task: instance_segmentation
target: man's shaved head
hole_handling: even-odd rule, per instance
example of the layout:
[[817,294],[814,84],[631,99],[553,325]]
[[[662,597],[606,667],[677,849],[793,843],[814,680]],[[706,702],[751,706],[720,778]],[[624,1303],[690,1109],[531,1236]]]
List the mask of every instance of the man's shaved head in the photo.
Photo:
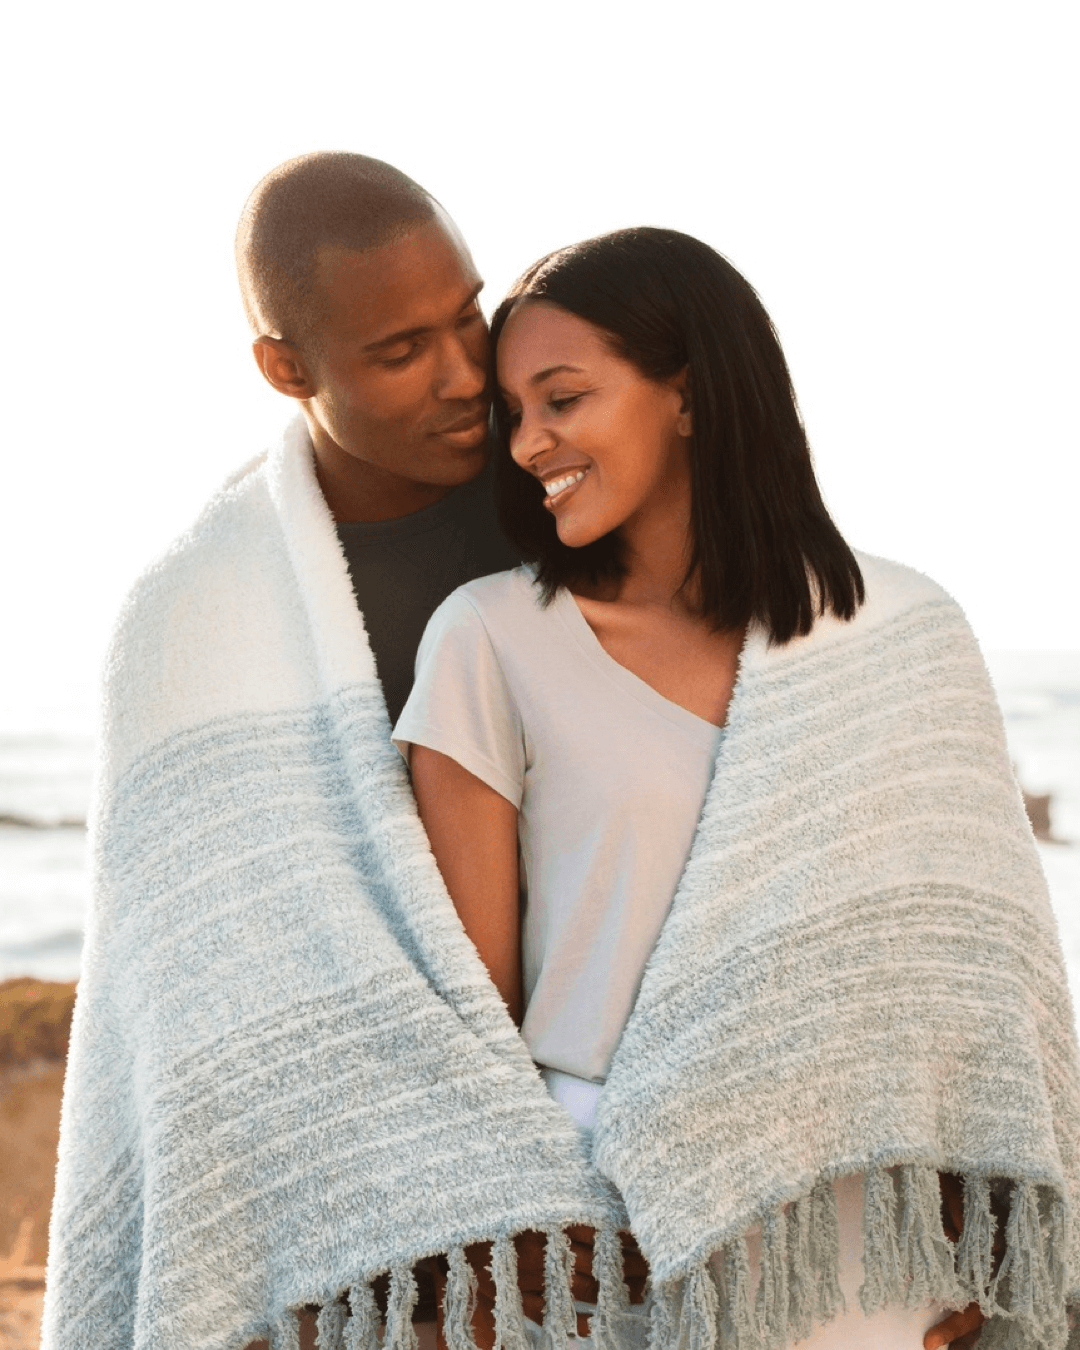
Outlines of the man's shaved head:
[[236,237],[236,260],[244,307],[253,331],[303,345],[324,311],[325,300],[315,279],[319,250],[336,246],[364,253],[392,242],[432,219],[437,209],[434,198],[401,171],[379,160],[348,152],[316,152],[286,162],[271,171],[254,189],[243,210]]

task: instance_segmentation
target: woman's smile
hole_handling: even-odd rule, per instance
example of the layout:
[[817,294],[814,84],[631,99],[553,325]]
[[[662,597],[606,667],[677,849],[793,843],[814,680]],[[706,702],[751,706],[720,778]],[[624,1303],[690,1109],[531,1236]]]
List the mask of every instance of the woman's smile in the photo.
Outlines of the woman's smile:
[[580,485],[589,471],[584,469],[541,480],[546,494],[545,506],[550,510],[554,511],[558,505],[566,501]]

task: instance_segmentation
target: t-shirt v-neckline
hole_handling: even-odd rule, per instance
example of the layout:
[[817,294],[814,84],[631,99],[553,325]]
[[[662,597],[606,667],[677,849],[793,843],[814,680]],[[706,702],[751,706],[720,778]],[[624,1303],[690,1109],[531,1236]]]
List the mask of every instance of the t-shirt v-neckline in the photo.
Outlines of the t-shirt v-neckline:
[[566,587],[560,587],[552,603],[570,633],[586,656],[629,695],[677,725],[693,737],[712,743],[722,737],[724,728],[698,715],[663,695],[651,685],[615,659],[604,647],[581,611],[572,593]]

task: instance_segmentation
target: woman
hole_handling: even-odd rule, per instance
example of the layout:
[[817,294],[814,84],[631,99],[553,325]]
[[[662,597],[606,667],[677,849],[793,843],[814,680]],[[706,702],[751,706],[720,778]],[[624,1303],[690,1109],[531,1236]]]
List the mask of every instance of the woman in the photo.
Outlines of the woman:
[[[783,354],[757,295],[728,263],[699,241],[672,231],[639,228],[584,242],[540,261],[517,283],[494,316],[501,509],[505,527],[533,567],[476,581],[452,595],[431,620],[417,662],[415,688],[393,734],[408,760],[420,813],[454,905],[552,1093],[587,1132],[604,1106],[600,1099],[614,1062],[634,1057],[636,1027],[665,1008],[659,972],[645,991],[649,959],[662,933],[669,948],[689,908],[665,927],[705,805],[726,826],[744,808],[759,815],[743,843],[727,851],[760,854],[779,877],[757,888],[769,911],[769,974],[739,961],[758,939],[754,905],[732,915],[722,978],[711,929],[690,959],[700,962],[710,1019],[749,981],[765,979],[790,1028],[802,1009],[838,1000],[824,1011],[808,1063],[842,1063],[847,986],[867,992],[875,960],[847,951],[804,998],[784,973],[800,945],[836,919],[835,950],[846,938],[840,902],[826,894],[831,849],[838,857],[880,825],[887,827],[863,879],[836,883],[854,894],[905,848],[900,906],[926,882],[913,859],[920,847],[894,844],[887,819],[869,822],[859,814],[871,799],[888,811],[891,776],[904,774],[910,731],[883,729],[849,745],[839,727],[800,752],[799,721],[820,708],[819,651],[848,637],[862,658],[883,644],[900,644],[905,594],[916,582],[903,569],[865,559],[861,565],[833,525],[819,494]],[[870,1172],[855,1142],[876,1128],[857,1121],[860,1094],[839,1095],[838,1118],[848,1112],[848,1127],[822,1127],[821,1138],[800,1153],[802,1133],[813,1134],[822,1109],[771,1117],[758,1152],[791,1154],[789,1167],[774,1170],[750,1154],[739,1177],[762,1171],[761,1188],[795,1196],[797,1163],[832,1188],[839,1215],[839,1288],[820,1290],[794,1314],[799,1277],[793,1203],[751,1228],[742,1271],[738,1246],[714,1260],[712,1277],[679,1296],[709,1307],[735,1338],[760,1325],[767,1344],[802,1342],[814,1346],[932,1347],[976,1329],[984,1319],[978,1302],[948,1318],[974,1288],[953,1281],[939,1233],[932,1278],[912,1267],[891,1285],[875,1264],[879,1246],[913,1244],[914,1224],[938,1206],[924,1179],[946,1173],[942,1185],[959,1220],[941,1101],[968,1088],[961,1076],[929,1097],[915,1089],[913,1115],[926,1120],[926,1146],[882,1152],[883,1168]],[[786,802],[783,766],[761,798],[734,788],[755,766],[725,739],[766,721],[741,671],[786,653],[786,702],[776,715],[791,718],[791,780],[803,784]],[[686,1111],[669,1111],[674,1156],[728,1130],[721,1107],[708,1107],[690,1129]],[[964,977],[945,928],[930,941],[943,954],[942,982]],[[1004,1203],[987,1179],[979,1205],[991,1231]],[[619,1183],[619,1147],[599,1140],[599,1167]],[[981,1304],[990,1312],[993,1257],[983,1253]],[[877,1040],[875,1073],[888,1074],[892,1032]],[[761,1018],[776,1032],[767,1000],[746,1004],[745,1024]],[[710,885],[737,890],[738,869],[727,861]],[[870,774],[876,743],[893,735],[897,749]],[[695,1085],[674,1069],[668,1094],[691,1094]],[[745,1121],[763,1100],[750,1092],[733,1113]],[[614,1086],[608,1134],[618,1136],[621,1108]],[[649,1256],[648,1219],[632,1226]],[[784,870],[792,856],[806,855],[804,875]],[[632,1120],[621,1131],[624,1148],[634,1149]],[[859,1262],[870,1251],[861,1306]],[[893,1221],[895,1178],[904,1217]],[[737,1100],[739,1072],[723,1069]],[[876,709],[852,707],[856,725]]]

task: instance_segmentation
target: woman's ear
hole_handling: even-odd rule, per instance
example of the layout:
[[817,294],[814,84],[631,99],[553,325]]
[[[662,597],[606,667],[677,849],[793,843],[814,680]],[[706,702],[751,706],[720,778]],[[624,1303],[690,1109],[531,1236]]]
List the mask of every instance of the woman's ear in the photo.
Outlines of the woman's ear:
[[676,429],[679,435],[688,438],[692,433],[692,404],[689,374],[689,368],[685,367],[673,380],[673,386],[680,395],[680,406],[676,422]]

